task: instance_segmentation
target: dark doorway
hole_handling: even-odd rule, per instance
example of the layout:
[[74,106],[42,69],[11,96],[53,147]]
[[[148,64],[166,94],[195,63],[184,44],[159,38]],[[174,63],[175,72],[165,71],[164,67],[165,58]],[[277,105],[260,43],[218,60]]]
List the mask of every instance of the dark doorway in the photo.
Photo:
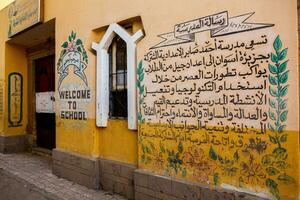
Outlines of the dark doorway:
[[55,148],[55,117],[54,102],[55,80],[55,55],[46,57],[35,60],[35,82],[36,104],[36,126],[37,142],[37,146],[44,148],[51,149]]

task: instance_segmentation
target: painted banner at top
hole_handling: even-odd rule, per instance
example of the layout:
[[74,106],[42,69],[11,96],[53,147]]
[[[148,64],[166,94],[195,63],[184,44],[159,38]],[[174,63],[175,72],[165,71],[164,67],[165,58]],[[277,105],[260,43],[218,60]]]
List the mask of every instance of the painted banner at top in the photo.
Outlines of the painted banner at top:
[[274,25],[275,24],[259,23],[251,23],[247,21],[251,16],[255,14],[254,12],[248,13],[233,17],[229,18],[228,15],[228,11],[224,11],[219,13],[200,18],[193,20],[174,25],[174,32],[170,32],[162,34],[158,36],[164,40],[151,48],[151,49],[179,44],[183,43],[187,43],[195,41],[195,33],[206,31],[210,31],[210,36],[215,37],[227,35],[232,34],[259,29],[266,28]]
[[11,37],[20,32],[34,25],[43,21],[43,0],[15,0],[9,7],[9,11],[8,15],[9,23],[8,33],[8,37]]

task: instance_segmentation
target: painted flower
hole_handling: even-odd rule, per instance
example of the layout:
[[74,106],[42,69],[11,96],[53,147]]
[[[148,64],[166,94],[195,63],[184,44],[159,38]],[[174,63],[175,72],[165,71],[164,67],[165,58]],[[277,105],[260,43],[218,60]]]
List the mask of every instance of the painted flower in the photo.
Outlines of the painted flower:
[[75,51],[75,40],[72,40],[72,41],[68,43],[67,51],[70,52]]
[[192,168],[193,174],[193,175],[199,182],[206,183],[209,181],[209,177],[213,175],[217,167],[215,163],[211,160],[208,157],[204,152],[203,149],[200,148],[196,146],[193,146],[189,147],[188,151],[184,153],[183,158],[183,164],[189,168]]
[[244,183],[252,185],[264,185],[264,181],[266,177],[265,173],[264,172],[264,168],[259,163],[255,163],[253,158],[251,155],[248,163],[244,162],[241,163],[241,168],[240,172],[241,176],[241,179]]
[[155,154],[153,159],[154,165],[155,167],[159,169],[163,169],[164,165],[164,161],[162,153],[161,152],[156,154]]
[[198,181],[201,183],[208,183],[209,181],[209,175],[204,171],[199,170],[195,170],[193,173],[193,175],[197,180]]

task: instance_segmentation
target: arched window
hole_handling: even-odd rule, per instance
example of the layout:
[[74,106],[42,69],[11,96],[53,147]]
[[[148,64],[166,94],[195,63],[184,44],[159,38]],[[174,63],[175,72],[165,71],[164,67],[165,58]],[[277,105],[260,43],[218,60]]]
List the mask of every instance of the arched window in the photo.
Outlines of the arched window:
[[[110,105],[116,106],[110,101],[110,97],[117,94],[109,92],[113,90],[113,84],[114,78],[112,78],[112,84],[108,83],[110,82],[109,75],[110,77],[110,55],[113,57],[113,53],[109,54],[110,46],[115,43],[112,41],[118,40],[118,37],[122,39],[126,44],[126,62],[127,68],[126,73],[127,74],[123,73],[123,83],[126,79],[127,91],[127,110],[128,128],[132,130],[137,130],[137,104],[136,99],[137,95],[136,86],[136,68],[137,64],[136,57],[136,42],[143,37],[143,32],[141,29],[132,35],[127,32],[124,28],[117,24],[113,22],[108,28],[102,39],[99,43],[93,43],[92,47],[97,53],[97,72],[96,77],[97,81],[96,90],[96,123],[98,127],[106,127],[108,119],[112,110]],[[116,75],[115,78],[116,84],[118,81],[118,75]],[[119,77],[119,82],[122,82],[121,75]],[[122,69],[118,68],[120,70],[119,73],[122,74]],[[117,68],[116,66],[115,71],[117,74]],[[120,49],[122,49],[120,41]],[[113,65],[111,68],[113,72]],[[111,50],[113,52],[113,46]],[[112,88],[110,89],[110,84]],[[116,85],[116,90],[118,87]],[[124,73],[124,67],[123,70]]]
[[117,34],[114,38],[110,46],[108,51],[109,55],[109,103],[110,101],[109,108],[109,117],[118,119],[127,118],[128,111],[127,104],[127,51],[126,42],[121,38]]

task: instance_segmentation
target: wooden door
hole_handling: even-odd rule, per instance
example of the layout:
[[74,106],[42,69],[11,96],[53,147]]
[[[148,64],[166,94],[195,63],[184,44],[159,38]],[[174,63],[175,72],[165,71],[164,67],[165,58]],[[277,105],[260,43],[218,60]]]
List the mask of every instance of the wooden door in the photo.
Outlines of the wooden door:
[[55,55],[39,59],[35,61],[35,81],[36,103],[36,122],[37,144],[38,146],[44,148],[51,149],[55,148],[55,106],[54,101],[55,101],[54,97],[55,85]]

